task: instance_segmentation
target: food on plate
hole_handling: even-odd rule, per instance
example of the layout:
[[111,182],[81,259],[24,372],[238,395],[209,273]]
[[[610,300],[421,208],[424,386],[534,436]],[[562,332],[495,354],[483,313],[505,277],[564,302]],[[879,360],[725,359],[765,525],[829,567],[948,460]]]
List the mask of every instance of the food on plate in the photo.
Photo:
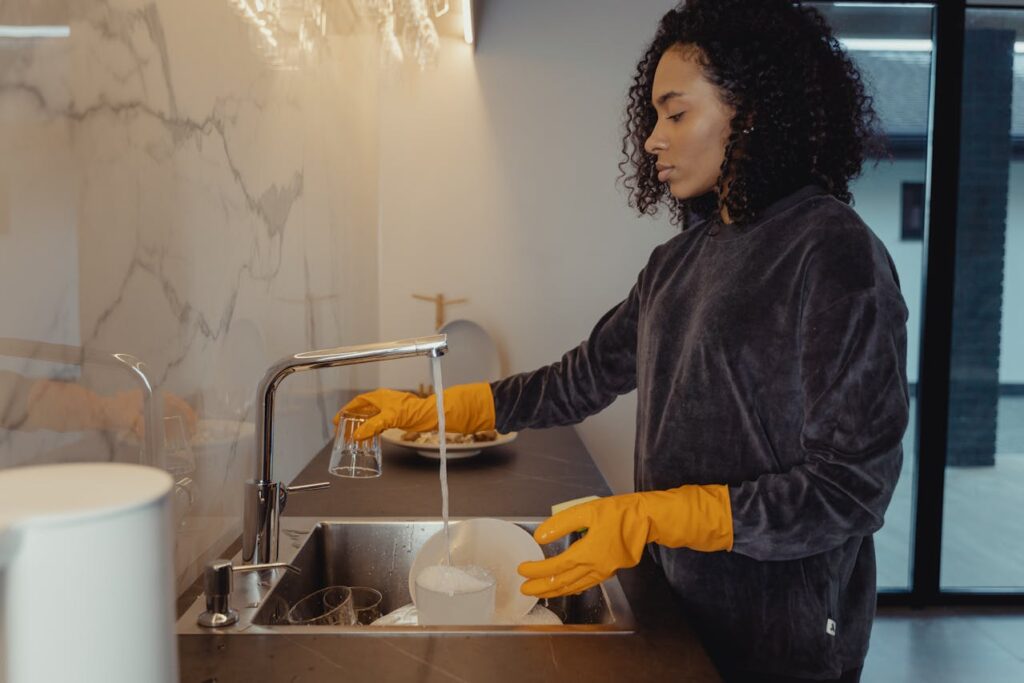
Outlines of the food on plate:
[[[467,434],[446,432],[445,437],[446,444],[468,444],[495,441],[498,437],[498,433],[493,429]],[[425,432],[407,431],[402,434],[402,440],[407,442],[426,445],[440,445],[439,432],[435,430]]]

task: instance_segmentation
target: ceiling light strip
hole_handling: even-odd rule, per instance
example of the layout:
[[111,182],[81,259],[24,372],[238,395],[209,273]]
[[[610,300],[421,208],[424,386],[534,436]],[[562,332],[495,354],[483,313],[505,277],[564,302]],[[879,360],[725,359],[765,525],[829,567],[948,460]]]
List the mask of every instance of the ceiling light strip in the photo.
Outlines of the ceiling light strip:
[[[903,52],[932,52],[934,43],[929,39],[886,39],[864,38],[840,38],[839,42],[849,51]],[[1024,54],[1024,41],[1016,41],[1014,45],[1014,53],[1019,54]]]
[[0,25],[0,38],[67,38],[70,34],[70,27],[58,25]]

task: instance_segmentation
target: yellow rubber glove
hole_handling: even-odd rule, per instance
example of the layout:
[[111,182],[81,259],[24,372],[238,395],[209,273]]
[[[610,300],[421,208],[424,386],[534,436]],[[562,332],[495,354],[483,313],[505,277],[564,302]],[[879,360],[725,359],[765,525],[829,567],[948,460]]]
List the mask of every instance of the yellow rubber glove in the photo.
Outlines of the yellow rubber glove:
[[521,587],[522,593],[543,598],[579,593],[610,577],[619,569],[638,565],[647,542],[654,542],[670,547],[685,547],[701,551],[731,550],[733,542],[732,518],[728,487],[724,485],[685,485],[676,489],[617,495],[574,506],[551,517],[535,530],[534,537],[540,544],[549,543],[583,527],[587,529],[584,536],[559,555],[541,561],[521,563],[518,572],[528,580]]
[[[423,399],[411,393],[385,389],[379,389],[359,395],[343,407],[332,420],[336,426],[339,422],[341,413],[347,411],[363,411],[370,407],[378,409],[379,413],[366,421],[352,437],[356,440],[366,439],[386,429],[397,428],[414,431],[429,431],[438,429],[436,398],[433,394]],[[469,433],[495,429],[495,412],[493,396],[488,382],[452,386],[443,392],[446,432]]]

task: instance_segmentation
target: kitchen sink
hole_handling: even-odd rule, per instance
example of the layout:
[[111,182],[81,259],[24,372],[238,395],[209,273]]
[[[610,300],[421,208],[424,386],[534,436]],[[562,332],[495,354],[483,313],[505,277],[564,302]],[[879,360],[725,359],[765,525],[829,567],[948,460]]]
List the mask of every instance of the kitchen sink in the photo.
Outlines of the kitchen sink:
[[[281,561],[288,562],[301,570],[300,574],[276,570],[236,575],[231,604],[241,614],[238,623],[215,631],[226,634],[311,633],[333,633],[353,635],[428,635],[449,633],[506,635],[599,634],[632,633],[635,629],[635,622],[618,580],[613,578],[580,594],[552,599],[543,604],[562,619],[563,624],[554,626],[519,625],[455,626],[292,626],[285,617],[289,606],[308,594],[331,585],[369,586],[383,593],[381,613],[386,614],[411,602],[408,586],[409,569],[420,547],[444,525],[440,520],[349,519],[325,520],[282,517]],[[179,621],[178,633],[211,633],[195,624],[205,602],[202,594]],[[564,551],[575,538],[571,535],[541,547],[547,557]],[[544,518],[508,519],[531,533]]]

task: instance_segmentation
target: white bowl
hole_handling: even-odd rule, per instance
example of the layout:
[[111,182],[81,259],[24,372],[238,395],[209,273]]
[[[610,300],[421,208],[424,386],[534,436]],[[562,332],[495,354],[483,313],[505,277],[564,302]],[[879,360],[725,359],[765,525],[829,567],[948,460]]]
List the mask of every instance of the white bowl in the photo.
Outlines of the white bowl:
[[[537,597],[521,594],[520,587],[524,578],[517,573],[520,562],[544,560],[543,551],[529,532],[510,522],[489,518],[475,518],[450,524],[452,564],[456,566],[474,565],[489,570],[496,579],[495,616],[497,621],[516,621],[525,616],[537,602]],[[413,561],[408,578],[409,590],[415,604],[416,598],[415,579],[424,568],[448,562],[443,528],[426,541]]]

